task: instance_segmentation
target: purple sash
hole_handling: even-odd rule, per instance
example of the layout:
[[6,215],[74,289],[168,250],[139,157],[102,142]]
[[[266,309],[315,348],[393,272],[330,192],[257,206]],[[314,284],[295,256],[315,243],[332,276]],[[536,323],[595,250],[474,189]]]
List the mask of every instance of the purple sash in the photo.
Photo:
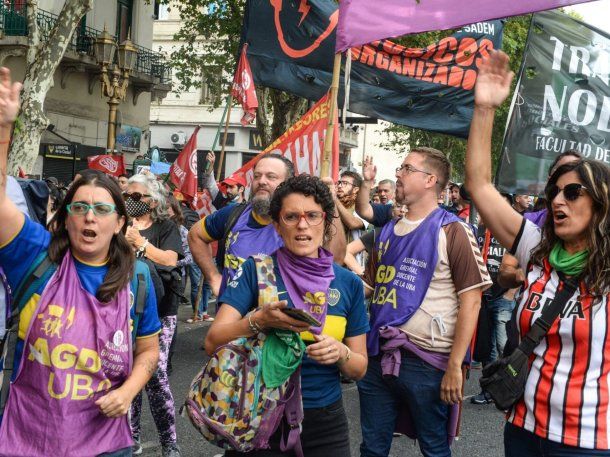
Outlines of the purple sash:
[[252,212],[252,207],[250,203],[240,216],[228,235],[226,239],[226,245],[224,262],[224,266],[222,272],[222,280],[220,288],[220,294],[221,296],[229,280],[248,257],[259,254],[266,255],[270,255],[278,249],[283,246],[283,241],[272,224],[259,228],[253,228],[248,226],[248,221]]
[[304,310],[321,322],[321,327],[310,327],[311,332],[319,335],[324,327],[328,306],[328,290],[334,277],[333,262],[333,256],[329,251],[319,248],[319,258],[312,258],[297,256],[293,254],[285,248],[279,248],[276,253],[279,269],[286,288],[295,308]]
[[427,291],[434,272],[438,257],[438,240],[440,228],[448,224],[461,221],[458,217],[438,207],[414,230],[405,236],[396,236],[393,229],[398,221],[391,221],[384,226],[375,247],[373,255],[377,255],[378,263],[375,280],[375,289],[370,308],[370,323],[371,329],[367,337],[367,348],[369,357],[379,353],[379,328],[385,326],[400,326],[409,320],[422,303]]
[[92,456],[132,446],[132,438],[127,416],[111,419],[101,413],[95,401],[122,384],[132,371],[132,348],[129,311],[130,305],[129,287],[125,287],[111,303],[101,303],[82,287],[71,253],[67,253],[58,269],[47,284],[29,324],[22,357],[15,380],[11,383],[8,400],[0,429],[0,456]]

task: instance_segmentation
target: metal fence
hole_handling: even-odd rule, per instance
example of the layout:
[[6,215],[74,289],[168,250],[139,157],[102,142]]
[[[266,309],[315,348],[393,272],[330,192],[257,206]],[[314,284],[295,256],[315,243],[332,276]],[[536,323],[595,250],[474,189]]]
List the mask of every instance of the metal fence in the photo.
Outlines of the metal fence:
[[[171,84],[172,74],[171,67],[162,54],[140,46],[135,45],[137,52],[135,71],[159,78],[162,84]],[[17,10],[5,7],[0,2],[0,29],[5,36],[27,36],[28,32],[27,22],[25,9]],[[94,57],[94,44],[97,37],[103,32],[90,27],[79,27],[75,31],[69,44],[68,49],[77,53]],[[39,10],[37,16],[37,22],[39,27],[41,40],[48,40],[57,21],[58,16],[47,11]]]

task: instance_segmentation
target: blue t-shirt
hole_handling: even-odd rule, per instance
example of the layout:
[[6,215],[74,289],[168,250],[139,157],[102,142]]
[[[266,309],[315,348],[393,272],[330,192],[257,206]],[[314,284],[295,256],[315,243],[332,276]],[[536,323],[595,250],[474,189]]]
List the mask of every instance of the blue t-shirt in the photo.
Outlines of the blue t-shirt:
[[[50,234],[43,226],[26,218],[23,228],[9,243],[0,248],[0,265],[4,268],[10,287],[15,290],[39,254],[47,250],[50,242]],[[136,334],[137,338],[148,337],[156,334],[160,331],[161,327],[157,312],[156,296],[149,272],[145,271],[147,287],[147,298],[144,311],[139,320]],[[95,266],[85,264],[75,259],[76,270],[83,287],[94,296],[103,282],[108,269],[107,265]],[[23,348],[23,340],[37,306],[38,302],[46,284],[43,284],[26,305],[20,314],[19,333],[15,357],[16,363],[20,360]],[[135,302],[132,294],[131,321],[135,320]],[[132,282],[131,290],[136,291],[135,278]]]
[[[237,207],[233,204],[224,207],[221,209],[205,217],[201,222],[204,231],[210,239],[217,240],[222,239],[232,211]],[[251,212],[247,222],[248,227],[257,229],[266,227],[267,225],[262,224],[253,216],[253,212]]]
[[[335,277],[330,286],[328,302],[328,311],[323,333],[341,341],[346,337],[352,337],[364,334],[370,329],[364,301],[364,293],[361,281],[355,274],[333,263]],[[336,365],[322,365],[310,359],[305,355],[302,362],[301,375],[303,404],[305,409],[324,407],[339,400],[341,396],[339,369]],[[250,257],[236,273],[219,299],[219,303],[226,303],[239,311],[242,316],[258,306],[258,285],[254,260]],[[278,298],[288,300],[288,307],[295,307],[289,297],[274,256],[275,265],[274,269],[277,279]],[[307,331],[300,335],[306,344],[314,342],[313,335]]]
[[393,206],[392,204],[382,204],[372,203],[373,217],[371,222],[374,226],[378,227],[382,227],[388,222],[392,220],[393,218],[392,210]]

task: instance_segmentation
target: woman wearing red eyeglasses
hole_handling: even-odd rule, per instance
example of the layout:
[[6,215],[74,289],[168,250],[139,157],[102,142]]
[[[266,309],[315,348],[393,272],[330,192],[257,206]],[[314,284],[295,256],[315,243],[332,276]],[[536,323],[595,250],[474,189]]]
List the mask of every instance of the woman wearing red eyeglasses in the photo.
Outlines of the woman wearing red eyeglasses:
[[577,281],[579,286],[530,357],[530,367],[523,396],[508,413],[508,422],[505,428],[505,452],[508,457],[610,455],[610,418],[609,412],[610,382],[610,169],[607,165],[585,159],[560,166],[550,176],[546,189],[548,217],[541,229],[514,211],[493,186],[491,180],[491,136],[495,109],[508,97],[513,74],[508,67],[508,58],[503,52],[493,51],[480,65],[475,91],[475,108],[469,136],[466,160],[466,183],[476,207],[496,238],[516,256],[522,269],[526,272],[526,278],[516,312],[516,323],[522,339],[543,310],[553,299],[566,278]]
[[[289,364],[282,359],[281,364],[292,367],[292,372],[300,364],[304,419],[302,425],[301,440],[304,456],[321,456],[345,457],[350,455],[348,425],[341,398],[340,374],[353,379],[359,379],[365,374],[367,365],[365,335],[369,328],[361,281],[352,273],[334,263],[332,254],[321,247],[326,238],[332,235],[332,222],[335,212],[334,202],[329,187],[318,178],[304,175],[287,179],[274,192],[270,210],[274,225],[285,245],[270,256],[276,278],[279,301],[259,304],[259,281],[255,259],[249,258],[233,276],[219,300],[222,305],[206,337],[205,349],[211,354],[220,346],[240,337],[249,337],[264,332],[268,335],[279,330],[289,331],[294,357]],[[284,423],[270,439],[271,449],[243,454],[227,450],[226,456],[245,455],[249,457],[263,456],[267,457],[293,455],[292,451],[282,452],[279,444],[282,432],[288,429]],[[311,325],[287,314],[286,309],[296,309],[314,317],[322,325]]]

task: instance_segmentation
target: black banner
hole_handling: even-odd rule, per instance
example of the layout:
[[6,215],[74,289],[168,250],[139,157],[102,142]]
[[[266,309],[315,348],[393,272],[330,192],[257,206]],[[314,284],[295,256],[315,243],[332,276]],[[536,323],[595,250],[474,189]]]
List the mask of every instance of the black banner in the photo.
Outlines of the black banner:
[[[500,48],[503,26],[501,21],[489,21],[465,27],[455,34],[425,48],[407,49],[388,40],[384,40],[352,49],[351,88],[348,109],[353,112],[417,128],[463,137],[467,136],[473,109],[473,89],[477,73],[477,64],[490,50]],[[249,0],[244,25],[244,38],[249,43],[248,56],[256,84],[286,91],[311,100],[319,100],[328,90],[331,84],[338,13],[337,4],[331,0]],[[338,104],[343,105],[343,76]]]
[[560,12],[548,11],[534,15],[527,45],[524,64],[502,150],[503,154],[497,178],[498,187],[504,192],[538,195],[543,193],[549,166],[559,153],[573,148],[589,158],[610,164],[610,35]]

